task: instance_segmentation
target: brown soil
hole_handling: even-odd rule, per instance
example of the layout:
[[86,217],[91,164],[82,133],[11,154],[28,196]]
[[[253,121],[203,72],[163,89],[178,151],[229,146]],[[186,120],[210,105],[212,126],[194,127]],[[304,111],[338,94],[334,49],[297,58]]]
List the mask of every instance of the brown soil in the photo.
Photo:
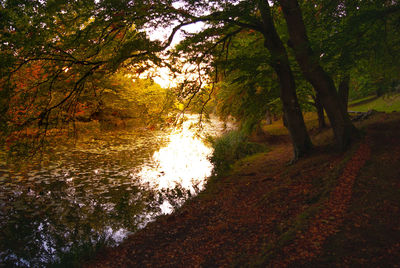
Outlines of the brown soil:
[[[105,249],[87,263],[84,267],[226,267],[230,266],[273,267],[399,267],[400,259],[400,114],[377,114],[357,126],[366,132],[365,137],[344,154],[333,153],[323,142],[329,134],[321,133],[314,137],[314,142],[320,145],[313,154],[291,166],[287,165],[291,157],[291,145],[285,141],[271,146],[272,151],[237,163],[231,175],[211,181],[204,192],[188,202],[174,214],[160,217],[130,237],[117,248]],[[286,140],[278,137],[279,142]]]

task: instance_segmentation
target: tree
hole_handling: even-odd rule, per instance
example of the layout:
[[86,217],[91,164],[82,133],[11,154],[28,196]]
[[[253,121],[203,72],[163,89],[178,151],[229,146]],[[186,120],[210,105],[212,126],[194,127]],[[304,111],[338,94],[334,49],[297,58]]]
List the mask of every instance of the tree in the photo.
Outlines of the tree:
[[294,158],[296,159],[302,156],[310,150],[312,146],[311,141],[308,135],[307,131],[297,98],[294,77],[291,70],[289,60],[284,46],[275,29],[271,14],[270,8],[268,2],[260,0],[258,4],[262,19],[262,33],[264,36],[264,46],[271,52],[272,68],[274,69],[278,76],[281,89],[281,98],[284,112],[284,116],[287,122],[289,132],[292,139],[294,150]]
[[[390,91],[397,84],[400,70],[397,63],[400,60],[399,55],[400,49],[399,44],[400,36],[398,30],[400,18],[400,4],[395,1],[375,1],[363,2],[361,1],[351,5],[354,14],[349,19],[346,33],[352,29],[353,35],[357,36],[357,49],[353,49],[354,53],[357,57],[354,59],[355,65],[353,69],[352,80],[354,84],[358,87],[358,92],[353,92],[353,96],[363,96],[373,94],[380,95]],[[356,25],[353,30],[349,25]]]
[[[3,135],[12,135],[28,128],[37,128],[37,137],[45,135],[48,128],[64,122],[74,120],[82,99],[90,95],[94,97],[100,91],[93,90],[102,82],[102,77],[111,75],[120,67],[125,65],[140,69],[161,61],[156,54],[166,46],[158,41],[151,42],[144,32],[139,32],[136,27],[144,23],[140,19],[146,10],[133,8],[130,3],[111,1],[2,1],[0,12],[1,31],[0,54],[0,96],[1,110],[0,124]],[[27,103],[35,107],[22,116],[16,117],[17,110],[22,111]],[[31,80],[26,73],[34,74],[32,70],[37,75]]]
[[[201,1],[184,0],[180,1],[155,0],[127,1],[102,0],[81,2],[71,1],[3,1],[1,10],[0,77],[1,86],[0,99],[2,105],[1,126],[8,129],[10,100],[22,92],[35,97],[36,87],[41,93],[40,112],[27,117],[16,129],[36,124],[44,127],[61,113],[74,113],[77,101],[90,93],[89,88],[101,81],[101,77],[112,75],[121,67],[129,67],[139,72],[155,65],[178,67],[182,66],[163,60],[161,53],[173,42],[174,36],[181,30],[185,38],[175,50],[177,56],[184,56],[191,65],[192,80],[184,81],[180,87],[179,97],[189,103],[193,101],[209,102],[219,78],[219,63],[223,52],[227,50],[232,39],[240,39],[240,34],[252,31],[263,37],[264,43],[259,45],[268,49],[266,60],[275,72],[280,84],[280,95],[295,153],[295,158],[307,153],[312,147],[302,116],[296,90],[296,80],[293,70],[296,66],[286,48],[287,32],[281,27],[286,21],[290,44],[305,79],[311,83],[328,115],[338,147],[344,150],[357,133],[346,112],[345,102],[350,82],[357,81],[361,63],[371,61],[371,57],[358,57],[356,46],[362,43],[364,55],[372,47],[378,52],[375,57],[387,72],[379,72],[375,79],[379,85],[382,75],[388,72],[393,82],[399,68],[387,65],[390,53],[399,51],[397,28],[399,4],[389,1],[320,1],[302,1],[301,8],[296,0],[274,1],[280,5],[264,0],[252,1],[213,0]],[[35,84],[25,85],[22,91],[18,89],[17,83],[24,71],[39,64],[42,70]],[[385,49],[381,51],[376,49],[383,43],[369,41],[376,39],[382,26],[370,27],[371,21],[383,21],[390,40],[383,42]],[[164,28],[168,26],[170,30],[164,41],[151,40],[146,33],[155,28]],[[204,28],[196,33],[185,32],[185,26],[203,22]],[[339,94],[336,89],[334,79],[344,78]],[[317,30],[315,34],[307,35],[305,27],[313,27]],[[360,30],[353,30],[351,26],[355,20]],[[378,18],[391,14],[390,19],[382,20]],[[366,20],[368,14],[374,15],[372,20]],[[249,87],[249,94],[255,87]]]
[[[284,46],[276,31],[272,18],[269,4],[265,1],[259,1],[255,3],[252,1],[242,1],[238,3],[230,1],[195,1],[182,1],[185,2],[184,8],[177,9],[168,5],[168,14],[174,12],[181,17],[180,23],[174,29],[193,23],[199,22],[203,22],[207,25],[204,30],[197,34],[189,36],[184,42],[184,51],[191,50],[191,55],[197,52],[197,56],[191,57],[193,63],[198,64],[207,60],[210,64],[213,58],[213,54],[218,46],[218,44],[224,43],[228,38],[236,35],[240,32],[246,29],[255,31],[263,35],[264,39],[264,46],[269,50],[270,54],[268,60],[271,66],[275,71],[279,79],[282,104],[286,119],[287,119],[289,132],[292,139],[294,151],[294,160],[302,156],[308,152],[312,147],[297,98],[295,83],[286,51]],[[200,9],[200,13],[194,11],[196,7]],[[197,93],[198,89],[192,92]]]
[[216,93],[217,113],[223,117],[233,116],[240,124],[241,128],[245,133],[250,134],[260,130],[260,125],[263,119],[273,114],[281,114],[282,106],[279,97],[279,84],[276,75],[268,62],[268,52],[263,46],[263,39],[261,35],[254,31],[242,32],[229,42],[229,48],[226,48],[226,52],[216,62],[220,75]]
[[170,91],[162,88],[151,79],[147,79],[133,78],[129,70],[120,69],[119,71],[107,77],[104,77],[101,85],[98,85],[100,93],[99,96],[99,104],[95,112],[94,116],[99,119],[106,120],[114,120],[114,118],[125,119],[132,119],[139,125],[143,124],[147,125],[162,122],[168,116],[175,104],[175,99]]
[[337,146],[340,150],[345,150],[356,136],[358,132],[352,123],[346,111],[345,105],[339,98],[334,82],[327,72],[324,70],[319,62],[319,56],[314,53],[309,42],[306,31],[300,7],[296,0],[279,0],[287,23],[290,40],[290,44],[294,51],[296,59],[299,64],[304,76],[313,86],[318,93],[322,103],[326,111],[334,133]]

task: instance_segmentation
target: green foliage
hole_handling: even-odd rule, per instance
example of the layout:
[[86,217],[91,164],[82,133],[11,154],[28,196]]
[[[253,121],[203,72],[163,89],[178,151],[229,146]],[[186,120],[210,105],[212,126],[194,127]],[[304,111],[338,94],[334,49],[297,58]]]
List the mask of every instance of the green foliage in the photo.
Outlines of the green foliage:
[[240,124],[241,128],[244,132],[249,134],[257,128],[268,112],[275,114],[281,113],[281,103],[279,99],[279,85],[273,70],[268,64],[269,56],[262,44],[262,40],[258,34],[254,32],[247,32],[237,36],[232,40],[228,51],[229,57],[219,59],[217,62],[224,75],[219,84],[216,96],[217,108],[217,113],[223,118],[233,116]]
[[387,92],[391,84],[398,81],[399,69],[398,65],[400,52],[400,37],[398,29],[400,19],[399,14],[400,7],[397,2],[378,1],[343,1],[333,2],[319,1],[315,2],[303,1],[303,7],[306,23],[309,29],[309,35],[313,43],[313,47],[321,56],[321,61],[326,69],[340,82],[340,78],[347,73],[351,76],[350,93],[350,98],[361,98],[375,93],[379,95]]
[[264,151],[265,151],[265,147],[257,143],[249,142],[247,137],[242,132],[238,131],[231,131],[218,138],[212,142],[214,150],[213,154],[210,159],[210,160],[214,166],[213,174],[217,176],[221,176],[228,172],[233,164],[238,160],[246,156]]

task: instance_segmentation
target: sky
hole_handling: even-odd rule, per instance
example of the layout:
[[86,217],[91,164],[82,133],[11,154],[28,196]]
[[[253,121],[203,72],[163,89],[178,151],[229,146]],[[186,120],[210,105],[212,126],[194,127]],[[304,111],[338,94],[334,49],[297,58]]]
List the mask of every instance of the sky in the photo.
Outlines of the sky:
[[[154,81],[162,87],[165,88],[177,86],[179,78],[174,79],[172,73],[170,73],[169,69],[165,67],[166,68],[157,68],[156,70],[152,70],[149,72],[157,75],[153,77]],[[168,29],[158,29],[149,33],[150,40],[158,40],[165,41],[169,36],[172,31],[172,27]],[[182,29],[189,33],[195,33],[200,31],[204,25],[204,23],[200,22],[195,24],[192,24],[182,27]],[[171,44],[171,48],[177,44],[184,39],[182,31],[178,31],[175,35]],[[143,75],[144,77],[150,74],[145,72]]]

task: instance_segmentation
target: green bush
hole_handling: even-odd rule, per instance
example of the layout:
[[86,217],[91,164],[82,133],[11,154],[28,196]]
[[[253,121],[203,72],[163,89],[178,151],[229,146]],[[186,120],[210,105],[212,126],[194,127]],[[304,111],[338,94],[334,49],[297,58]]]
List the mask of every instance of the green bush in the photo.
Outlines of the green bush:
[[214,166],[213,173],[214,176],[219,176],[224,174],[229,171],[232,165],[238,160],[246,156],[265,151],[265,146],[253,142],[249,142],[246,135],[239,131],[231,131],[214,140],[212,143],[214,150],[213,154],[210,158],[210,160]]

